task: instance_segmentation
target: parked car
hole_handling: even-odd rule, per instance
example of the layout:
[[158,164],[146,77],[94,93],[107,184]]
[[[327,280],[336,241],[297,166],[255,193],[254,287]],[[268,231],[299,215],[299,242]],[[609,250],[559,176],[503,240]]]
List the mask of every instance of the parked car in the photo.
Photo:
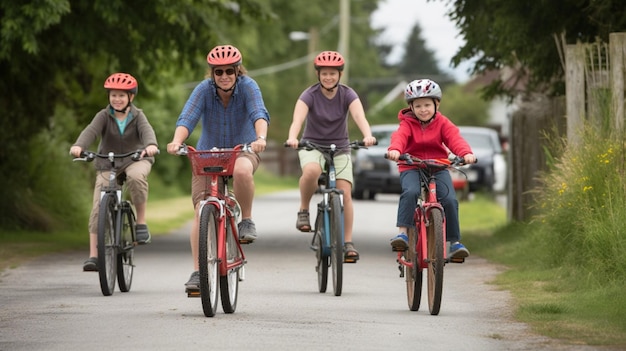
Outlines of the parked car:
[[[353,199],[374,199],[376,194],[380,193],[395,194],[399,194],[401,190],[398,168],[396,162],[387,160],[384,157],[391,140],[391,135],[397,128],[398,124],[371,125],[372,134],[378,140],[378,145],[356,151],[353,158],[353,170],[354,174],[353,195]],[[460,199],[466,199],[469,188],[466,177],[455,171],[451,171],[454,186]]]
[[479,162],[470,166],[465,170],[469,183],[469,190],[472,192],[480,190],[491,192],[503,192],[506,187],[507,170],[505,157],[503,152],[499,135],[497,131],[493,129],[484,127],[464,126],[459,126],[461,134],[470,145]]
[[354,176],[353,193],[353,199],[374,199],[377,193],[392,193],[399,194],[401,190],[398,169],[395,162],[383,158],[391,141],[391,134],[398,128],[398,124],[371,125],[372,134],[377,140],[379,144],[355,151],[353,169]]

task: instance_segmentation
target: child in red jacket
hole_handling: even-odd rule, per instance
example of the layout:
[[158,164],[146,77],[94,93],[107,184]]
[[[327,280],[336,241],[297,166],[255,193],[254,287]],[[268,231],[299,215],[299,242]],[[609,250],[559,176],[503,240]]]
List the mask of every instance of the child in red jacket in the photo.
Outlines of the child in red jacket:
[[[421,79],[410,82],[405,89],[405,99],[408,104],[408,108],[403,109],[397,114],[400,121],[398,129],[393,133],[388,151],[388,158],[396,162],[402,154],[407,153],[422,159],[448,158],[448,149],[455,154],[462,157],[466,164],[475,163],[476,159],[469,145],[460,134],[458,127],[445,116],[438,111],[442,95],[441,87],[433,81],[426,79]],[[409,166],[399,165],[402,192],[400,196],[397,217],[397,225],[399,234],[390,241],[394,250],[402,251],[408,249],[408,240],[407,231],[409,227],[414,227],[413,215],[417,201],[421,191],[419,174],[420,170]],[[436,177],[438,198],[444,209],[446,220],[447,241],[451,243],[449,256],[455,258],[463,258],[469,256],[469,252],[460,241],[460,232],[458,214],[458,203],[450,174],[447,170],[437,171]]]

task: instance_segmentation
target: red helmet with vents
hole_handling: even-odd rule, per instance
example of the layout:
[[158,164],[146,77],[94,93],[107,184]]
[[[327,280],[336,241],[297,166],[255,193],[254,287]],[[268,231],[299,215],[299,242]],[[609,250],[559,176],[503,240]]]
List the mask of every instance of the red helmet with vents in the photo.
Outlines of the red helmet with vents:
[[314,66],[316,70],[318,70],[323,67],[330,67],[335,68],[341,71],[344,69],[345,62],[343,57],[340,53],[333,51],[325,51],[316,56],[314,62]]
[[104,88],[110,90],[121,90],[126,91],[133,94],[137,94],[138,86],[137,80],[131,75],[126,73],[114,73],[107,78],[104,84]]
[[207,62],[210,67],[230,65],[236,66],[242,64],[242,56],[239,50],[235,47],[231,45],[220,45],[222,46],[217,46],[212,49],[207,56]]

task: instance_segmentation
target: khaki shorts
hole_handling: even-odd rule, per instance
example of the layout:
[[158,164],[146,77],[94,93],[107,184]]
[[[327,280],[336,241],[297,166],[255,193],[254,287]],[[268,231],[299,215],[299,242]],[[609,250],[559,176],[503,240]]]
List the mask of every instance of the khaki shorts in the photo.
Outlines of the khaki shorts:
[[[198,203],[208,197],[210,189],[211,176],[201,176],[192,174],[192,184],[191,186],[192,198],[194,209]],[[253,174],[258,169],[260,162],[260,156],[256,153],[243,152],[239,154],[238,158],[247,158],[251,163],[253,167]],[[231,183],[230,189],[232,189],[232,185]]]
[[[336,172],[336,178],[339,179],[345,180],[353,184],[353,174],[351,156],[350,154],[342,154],[340,155],[336,155],[334,160]],[[320,151],[316,150],[299,150],[298,154],[301,168],[308,163],[316,163],[320,165],[323,171],[325,167],[326,161],[323,155]]]

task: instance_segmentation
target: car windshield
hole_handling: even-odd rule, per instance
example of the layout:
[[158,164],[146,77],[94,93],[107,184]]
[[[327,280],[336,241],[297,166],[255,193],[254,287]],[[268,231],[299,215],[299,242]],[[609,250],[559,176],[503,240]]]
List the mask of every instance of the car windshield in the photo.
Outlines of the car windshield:
[[493,144],[491,139],[488,135],[484,134],[464,133],[463,136],[473,149],[488,149],[493,150],[496,148]]
[[391,136],[392,132],[390,131],[373,131],[372,133],[378,142],[378,145],[389,145],[391,141]]

